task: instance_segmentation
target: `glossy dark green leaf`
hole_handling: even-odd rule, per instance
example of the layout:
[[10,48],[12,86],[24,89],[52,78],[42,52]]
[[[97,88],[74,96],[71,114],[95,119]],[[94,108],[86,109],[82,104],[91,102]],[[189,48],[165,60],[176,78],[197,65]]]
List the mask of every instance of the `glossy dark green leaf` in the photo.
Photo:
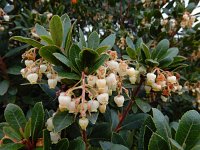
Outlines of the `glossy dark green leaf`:
[[168,57],[164,59],[159,62],[159,67],[164,68],[168,67],[171,63],[172,65],[173,59],[174,58]]
[[69,148],[67,149],[72,150],[85,150],[85,145],[84,141],[80,138],[78,138],[72,141],[70,141],[69,146]]
[[20,75],[20,73],[21,75],[20,70],[23,68],[19,66],[13,66],[9,68],[8,67],[7,73],[9,74],[16,75]]
[[49,131],[46,129],[44,130],[43,131],[43,139],[44,141],[43,150],[50,150],[51,148],[51,140]]
[[99,112],[94,112],[96,113],[87,114],[87,117],[89,121],[93,124],[95,124],[98,118],[99,114]]
[[108,36],[100,43],[99,47],[106,46],[110,46],[106,49],[108,50],[112,48],[115,42],[116,36],[115,34],[112,34]]
[[31,135],[31,120],[30,118],[26,124],[24,131],[24,136],[26,139],[30,139],[29,138]]
[[98,33],[95,31],[91,33],[88,38],[88,47],[94,50],[95,49],[99,46],[100,40]]
[[22,110],[20,107],[14,104],[8,104],[4,112],[4,115],[7,123],[18,133],[20,133],[21,130],[24,130],[26,123],[26,119]]
[[63,37],[62,48],[64,48],[66,44],[67,40],[67,37],[71,27],[71,21],[68,15],[66,14],[61,17],[63,29]]
[[109,59],[109,56],[107,54],[104,54],[100,55],[100,56],[93,65],[93,67],[92,65],[89,69],[89,73],[92,73],[97,70],[100,66],[104,64],[105,61]]
[[59,48],[61,46],[63,38],[63,28],[61,20],[59,16],[55,15],[54,15],[51,20],[49,26],[50,31],[52,39],[53,39],[55,46],[56,44]]
[[63,78],[74,80],[80,80],[80,76],[74,73],[63,71],[65,72],[61,71],[63,72],[58,72],[58,75]]
[[0,96],[4,95],[8,90],[9,86],[9,81],[5,80],[4,80],[0,82]]
[[95,50],[95,52],[96,50],[99,55],[107,50],[109,46],[101,46],[103,47],[99,47]]
[[118,133],[113,132],[111,140],[112,143],[117,144],[121,144],[122,145],[127,146],[127,144],[124,138]]
[[53,123],[55,130],[55,132],[59,132],[64,129],[70,125],[74,122],[73,116],[71,115],[67,112],[58,112],[53,118]]
[[32,110],[31,123],[31,130],[32,140],[34,140],[35,141],[38,137],[39,133],[43,131],[42,130],[44,123],[44,111],[43,106],[41,102],[39,102],[35,104]]
[[176,142],[178,141],[173,140],[175,139],[170,138],[170,140],[172,147],[173,150],[185,150]]
[[[158,109],[154,108],[152,108],[153,114],[153,120],[157,129],[156,133],[160,135],[161,137],[162,135],[162,138],[169,142],[169,138],[173,137],[171,135],[171,131],[168,123],[165,117]],[[155,136],[157,137],[156,134]]]
[[134,46],[133,42],[130,37],[126,37],[126,42],[129,48],[130,46],[131,49],[135,49],[135,44]]
[[146,102],[140,99],[136,99],[135,101],[138,107],[145,113],[149,112],[151,110],[151,106]]
[[42,35],[40,36],[41,40],[42,40],[48,44],[49,45],[53,45],[54,43],[52,39],[50,39],[52,38],[44,35]]
[[61,139],[56,145],[56,148],[54,149],[59,150],[67,150],[69,146],[69,142],[67,138],[65,138]]
[[22,137],[21,135],[12,128],[7,126],[5,126],[4,128],[3,126],[3,131],[6,136],[10,139],[15,142],[17,142],[21,141]]
[[154,67],[159,65],[160,64],[156,61],[152,59],[146,59],[145,62],[148,66]]
[[130,150],[128,148],[122,145],[118,144],[114,144],[110,142],[104,141],[105,142],[101,141],[100,143],[102,150]]
[[15,40],[26,43],[34,47],[41,48],[43,45],[37,41],[30,38],[28,38],[20,36],[14,36],[9,39],[14,40]]
[[1,122],[0,125],[0,138],[1,140],[4,136],[3,129],[3,127],[5,127],[9,126],[9,124],[5,122]]
[[182,117],[180,121],[179,125],[175,138],[178,143],[183,147],[184,145],[187,146],[183,149],[187,150],[190,150],[194,145],[195,147],[196,142],[199,140],[200,136],[200,115],[197,111],[193,110],[189,110],[191,111],[186,112]]
[[74,44],[70,47],[69,52],[69,59],[72,63],[75,68],[78,68],[76,64],[76,63],[75,59],[78,58],[79,58],[79,54],[81,51],[81,50],[78,45]]
[[133,49],[129,47],[127,47],[126,50],[127,53],[131,59],[136,59],[136,51]]
[[18,150],[24,147],[24,145],[19,143],[11,143],[3,145],[0,147],[1,150]]
[[136,114],[131,114],[126,117],[120,129],[123,130],[130,130],[140,128],[143,122],[148,116],[148,114],[140,113]]
[[58,60],[64,64],[69,67],[72,67],[72,65],[70,61],[67,57],[60,53],[53,53],[53,54]]
[[142,49],[145,55],[146,59],[150,59],[151,57],[150,51],[148,47],[143,43],[142,44]]
[[167,143],[163,137],[156,133],[152,133],[154,134],[151,136],[150,142],[149,140],[148,150],[170,150],[170,149]]
[[153,50],[152,53],[152,57],[153,59],[158,58],[158,59],[167,53],[167,51],[169,47],[169,40],[165,39],[164,39],[160,41],[156,47],[157,48]]
[[41,57],[42,57],[49,62],[56,65],[61,65],[62,63],[58,60],[57,59],[53,54],[54,53],[59,53],[61,51],[58,47],[54,46],[42,46],[44,47],[40,48],[39,53]]

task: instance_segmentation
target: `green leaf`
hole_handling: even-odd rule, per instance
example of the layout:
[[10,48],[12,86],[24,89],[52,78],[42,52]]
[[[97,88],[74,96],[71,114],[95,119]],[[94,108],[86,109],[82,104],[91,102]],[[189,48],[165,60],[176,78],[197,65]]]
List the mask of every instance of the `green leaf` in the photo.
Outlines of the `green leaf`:
[[175,139],[170,138],[170,141],[172,146],[172,150],[185,150],[176,142],[178,141],[173,140]]
[[12,128],[7,126],[5,126],[4,128],[3,126],[3,131],[6,136],[14,142],[18,142],[21,141],[22,137],[21,135]]
[[35,27],[36,31],[36,35],[37,33],[39,37],[44,36],[46,36],[50,38],[50,35],[48,31],[42,26],[37,23],[36,23]]
[[55,46],[56,44],[59,48],[61,46],[63,38],[63,28],[61,20],[59,16],[55,15],[54,15],[51,20],[49,26],[50,31],[52,39],[53,39]]
[[158,60],[160,60],[158,61],[162,60],[162,59],[167,57],[168,58],[175,58],[173,57],[177,56],[178,52],[179,54],[179,49],[175,47],[171,47],[173,48],[169,48],[166,53],[166,54],[161,57],[160,56]]
[[15,40],[26,43],[34,47],[41,48],[43,45],[37,41],[30,38],[28,38],[20,36],[14,36],[9,39],[14,40]]
[[20,73],[21,75],[20,70],[23,68],[19,66],[13,66],[9,68],[8,67],[7,73],[9,74],[16,75],[20,75]]
[[127,47],[126,50],[127,53],[131,59],[136,59],[136,51],[133,49],[129,47]]
[[158,59],[167,53],[167,51],[169,47],[169,40],[165,39],[164,39],[160,41],[157,46],[156,49],[155,48],[152,52],[152,57],[153,59],[158,58]]
[[148,66],[154,67],[159,65],[160,64],[156,61],[151,59],[146,59],[145,62]]
[[174,57],[173,65],[174,64],[179,63],[186,60],[188,58],[181,56],[178,56]]
[[65,72],[58,72],[58,75],[63,78],[74,80],[80,80],[80,76],[74,73],[63,71]]
[[60,53],[53,53],[53,57],[54,56],[61,62],[67,66],[71,68],[72,66],[72,65],[69,59],[65,56]]
[[96,71],[100,66],[104,64],[105,61],[109,59],[109,56],[107,54],[104,54],[100,55],[100,56],[93,65],[93,67],[92,65],[89,69],[89,73],[92,73]]
[[197,145],[195,146],[190,150],[199,150],[200,149],[200,145]]
[[127,144],[125,140],[123,138],[119,133],[114,133],[113,131],[112,138],[111,139],[112,143],[116,144],[120,144],[126,146],[127,146]]
[[65,138],[61,139],[56,145],[56,148],[54,149],[59,150],[67,150],[69,146],[69,142],[67,138]]
[[130,46],[131,49],[135,49],[135,44],[134,46],[133,42],[130,37],[126,37],[126,42],[129,48]]
[[30,139],[29,138],[31,135],[31,120],[30,118],[26,124],[24,131],[24,136],[26,139]]
[[140,132],[138,142],[138,150],[144,150],[148,149],[148,144],[151,137],[154,131],[155,133],[156,129],[155,125],[151,116],[148,116],[144,122],[140,130]]
[[54,46],[42,46],[44,47],[40,48],[39,53],[41,57],[42,57],[49,62],[56,65],[61,65],[60,61],[58,60],[57,59],[53,54],[54,53],[59,53],[61,51],[58,47]]
[[30,46],[27,44],[20,46],[9,50],[3,57],[6,58],[14,56],[18,54],[23,50],[28,47]]
[[74,116],[72,116],[67,112],[58,112],[53,118],[53,123],[55,130],[55,132],[59,132],[64,129],[70,125],[74,122],[73,117]]
[[37,102],[39,103],[36,103],[32,110],[31,123],[31,130],[32,140],[34,140],[35,141],[38,137],[39,134],[42,130],[44,123],[44,111],[43,106],[41,102]]
[[136,114],[131,114],[126,117],[120,129],[123,130],[130,130],[140,128],[145,119],[148,117],[148,114],[140,113]]
[[103,47],[99,47],[95,50],[95,52],[96,50],[99,55],[107,50],[109,46],[101,46]]
[[163,114],[157,109],[156,108],[152,108],[153,114],[153,120],[155,124],[157,131],[156,130],[157,134],[158,134],[167,141],[169,142],[169,138],[173,137],[171,135],[171,131],[167,121]]
[[79,40],[81,44],[82,47],[81,48],[88,46],[86,44],[86,43],[84,35],[80,27],[79,30]]
[[81,49],[77,46],[79,45],[74,44],[70,47],[69,52],[69,59],[72,63],[72,64],[76,69],[79,67],[77,67],[75,59],[78,58],[79,58],[79,54],[81,51]]
[[43,131],[43,142],[44,140],[43,150],[50,150],[51,148],[51,140],[49,131],[46,129],[44,130]]
[[98,33],[95,31],[93,32],[92,32],[88,38],[88,47],[92,49],[95,49],[99,46],[100,40]]
[[45,42],[50,45],[53,45],[54,44],[53,40],[49,37],[44,35],[41,35],[40,38]]
[[75,20],[71,27],[67,35],[67,38],[65,44],[65,48],[64,46],[66,56],[69,57],[69,49],[71,48],[72,40],[72,32],[74,27],[76,23],[76,22]]
[[2,96],[8,91],[9,85],[9,81],[5,80],[4,80],[0,82],[0,96]]
[[149,112],[151,110],[151,106],[146,102],[140,99],[136,99],[135,101],[138,107],[145,113]]
[[146,59],[150,59],[151,57],[150,51],[148,47],[143,43],[142,44],[142,49],[145,55]]
[[23,144],[15,143],[11,143],[7,144],[0,146],[0,149],[3,150],[18,150],[24,147],[24,145]]
[[199,139],[200,137],[200,115],[197,111],[193,110],[189,110],[191,111],[186,112],[182,117],[180,121],[179,125],[175,138],[178,143],[183,147],[185,145],[186,145],[185,150],[190,150],[195,144]]
[[159,62],[159,67],[164,68],[168,67],[171,63],[172,65],[173,59],[173,58],[168,57],[164,59]]
[[106,49],[108,50],[112,48],[115,42],[116,36],[115,34],[112,34],[108,36],[100,43],[101,44],[97,47],[108,46],[110,46]]
[[122,145],[118,144],[114,144],[110,142],[105,141],[103,142],[101,141],[100,143],[102,150],[130,150],[128,148]]
[[66,14],[62,16],[61,19],[61,21],[63,16],[64,20],[62,21],[62,25],[64,30],[63,33],[63,37],[62,48],[64,48],[66,44],[68,34],[70,30],[71,26],[71,21],[68,15]]
[[87,117],[89,121],[93,124],[95,124],[98,118],[99,112],[95,113],[87,114]]
[[3,129],[3,127],[8,127],[9,126],[8,123],[4,122],[1,122],[0,125],[0,138],[1,140],[4,136]]
[[8,104],[4,112],[4,115],[7,123],[14,129],[15,129],[16,132],[19,133],[24,130],[26,123],[26,119],[22,110],[20,107],[14,104]]
[[160,134],[154,133],[153,134],[151,137],[150,142],[149,140],[148,150],[170,150],[167,143],[164,138],[159,135]]
[[84,141],[80,138],[78,138],[74,140],[69,143],[69,148],[67,149],[72,150],[85,150],[85,145]]

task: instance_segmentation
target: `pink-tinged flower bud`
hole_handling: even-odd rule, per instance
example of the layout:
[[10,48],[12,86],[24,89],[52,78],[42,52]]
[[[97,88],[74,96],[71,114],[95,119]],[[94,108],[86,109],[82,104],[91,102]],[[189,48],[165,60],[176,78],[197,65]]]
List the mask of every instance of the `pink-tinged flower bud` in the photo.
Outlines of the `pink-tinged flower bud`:
[[162,88],[161,85],[154,83],[152,85],[152,89],[155,91],[161,91]]
[[96,82],[96,84],[98,88],[105,88],[106,86],[106,80],[104,79],[97,79]]
[[67,104],[67,108],[69,111],[69,113],[75,113],[76,109],[76,105],[75,101],[71,101],[69,104],[68,106]]
[[123,76],[127,75],[127,71],[128,65],[123,61],[119,63],[119,69],[118,70],[119,76]]
[[172,84],[176,83],[176,76],[170,76],[168,77],[167,78],[167,82],[168,82]]
[[53,118],[51,116],[48,120],[47,118],[46,127],[47,125],[47,130],[49,131],[53,131],[54,128],[53,123]]
[[108,103],[109,96],[108,93],[104,93],[102,94],[101,94],[97,96],[97,100],[98,100],[100,104],[105,105],[109,104]]
[[61,133],[52,132],[50,132],[50,137],[53,144],[59,143],[57,142],[61,139],[60,134]]
[[117,61],[111,60],[107,62],[107,64],[110,70],[113,71],[117,72],[119,68],[119,65]]
[[151,87],[150,86],[146,86],[145,84],[144,88],[147,94],[150,93],[151,89]]
[[114,73],[110,73],[108,76],[107,78],[106,76],[106,82],[108,86],[109,90],[110,89],[116,88],[117,82],[116,77]]
[[39,69],[41,73],[45,73],[47,69],[47,66],[45,64],[41,64],[43,65],[40,65],[40,69]]
[[25,60],[25,64],[28,68],[29,67],[34,63],[33,60]]
[[27,76],[27,80],[32,84],[38,83],[37,82],[38,78],[38,74],[36,73],[32,73],[28,75]]
[[69,104],[71,101],[71,97],[70,96],[60,95],[58,98],[59,104],[61,105],[65,105],[65,106],[69,105]]
[[162,95],[161,94],[161,99],[163,102],[167,102],[168,98]]
[[87,81],[90,86],[94,87],[98,78],[96,76],[90,75],[87,77]]
[[153,85],[151,84],[155,83],[156,75],[153,73],[147,73],[147,84],[149,85]]
[[57,79],[48,79],[48,84],[50,89],[54,89],[56,87],[57,83]]
[[137,77],[133,76],[131,76],[130,75],[129,80],[131,83],[131,84],[135,84],[137,80]]
[[106,111],[106,105],[101,105],[99,106],[99,110],[101,113],[105,113]]
[[118,107],[122,107],[124,102],[125,101],[124,96],[120,95],[121,96],[116,96],[114,97],[114,101],[117,105]]
[[96,100],[92,100],[88,101],[88,103],[90,107],[90,112],[97,112],[98,106],[99,108],[99,102]]
[[82,130],[86,130],[87,127],[89,123],[89,120],[86,118],[84,117],[79,119],[79,124]]

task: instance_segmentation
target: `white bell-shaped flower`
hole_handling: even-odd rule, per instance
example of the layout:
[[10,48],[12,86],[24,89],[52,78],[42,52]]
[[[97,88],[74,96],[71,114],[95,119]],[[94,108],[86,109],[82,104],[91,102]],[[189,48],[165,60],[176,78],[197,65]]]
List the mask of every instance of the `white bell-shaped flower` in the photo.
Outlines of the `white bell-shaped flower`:
[[84,117],[79,119],[79,124],[82,130],[86,130],[87,127],[89,123],[89,120],[86,118]]
[[38,78],[38,74],[36,73],[31,73],[27,75],[27,80],[32,84],[38,83],[37,82]]
[[97,96],[97,100],[98,100],[100,104],[105,105],[109,104],[108,103],[109,97],[108,93],[104,93],[102,94],[101,94]]
[[123,95],[118,95],[120,96],[115,96],[114,99],[115,104],[116,103],[118,107],[122,107],[124,103],[125,100]]

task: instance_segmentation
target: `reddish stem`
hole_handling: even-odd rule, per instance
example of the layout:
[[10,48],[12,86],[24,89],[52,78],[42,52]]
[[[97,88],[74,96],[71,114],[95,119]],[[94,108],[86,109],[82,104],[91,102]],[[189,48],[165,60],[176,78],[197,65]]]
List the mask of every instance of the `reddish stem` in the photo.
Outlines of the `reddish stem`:
[[85,146],[86,150],[88,150],[87,135],[87,134],[85,130],[82,130],[82,136],[84,143],[85,141]]
[[131,109],[133,104],[134,104],[135,100],[135,98],[137,95],[142,85],[143,81],[142,77],[139,84],[137,87],[137,88],[134,93],[131,100],[130,100],[128,105],[124,112],[123,111],[122,117],[121,117],[119,122],[117,126],[114,131],[117,132],[119,132],[121,128],[121,126],[128,113]]

